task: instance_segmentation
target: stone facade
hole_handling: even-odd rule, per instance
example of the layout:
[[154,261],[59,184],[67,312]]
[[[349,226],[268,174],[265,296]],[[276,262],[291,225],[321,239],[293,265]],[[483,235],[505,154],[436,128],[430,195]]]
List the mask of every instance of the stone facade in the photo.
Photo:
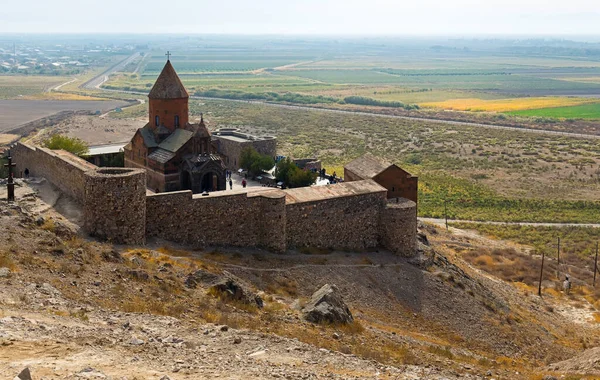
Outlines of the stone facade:
[[410,257],[415,255],[416,249],[417,217],[417,210],[416,203],[405,198],[389,199],[381,213],[380,228],[382,239],[381,244],[392,252],[402,256]]
[[410,199],[417,204],[418,190],[418,178],[409,173],[396,165],[384,161],[368,153],[352,161],[344,166],[344,179],[346,182],[359,181],[368,179],[372,179],[384,187],[388,190],[387,197],[389,199],[400,197]]
[[140,169],[122,168],[99,168],[64,151],[52,151],[19,143],[12,152],[19,172],[29,169],[30,175],[44,177],[83,206],[84,230],[93,236],[119,244],[144,244],[146,237],[155,237],[197,247],[218,246],[260,247],[278,252],[297,247],[315,247],[350,250],[372,249],[381,246],[401,255],[410,256],[415,255],[416,233],[416,203],[403,198],[387,200],[387,189],[372,180],[349,182],[332,185],[285,190],[266,188],[247,193],[232,194],[225,192],[212,193],[208,196],[194,195],[190,190],[167,193],[147,195],[145,190],[146,172]]
[[103,240],[107,240],[122,244],[139,244],[145,242],[146,199],[145,176],[144,171],[137,169],[113,168],[100,168],[86,172],[85,181],[84,206],[84,230],[89,234]]
[[212,137],[214,143],[219,154],[224,155],[224,162],[228,169],[232,171],[237,171],[240,167],[240,158],[242,150],[248,147],[252,147],[259,153],[275,158],[277,145],[277,138],[270,136],[256,136],[240,132],[239,129],[231,128],[223,128],[213,132]]
[[285,208],[285,196],[280,192],[276,190],[254,194],[216,195],[207,196],[195,195],[188,191],[149,195],[146,202],[146,235],[179,242],[196,247],[217,246],[262,247],[279,251],[285,251],[285,232],[281,227],[285,222],[284,212]]
[[147,169],[146,185],[150,190],[158,193],[183,190],[191,190],[195,193],[206,191],[226,190],[225,177],[226,168],[220,156],[218,156],[211,142],[211,136],[202,118],[198,124],[189,123],[188,104],[189,96],[169,60],[167,61],[149,94],[149,121],[144,127],[137,130],[129,143],[124,148],[124,167]]
[[[360,250],[374,248],[379,245],[379,217],[385,198],[385,189],[381,191],[359,195],[288,204],[286,208],[287,232],[287,242],[289,247],[314,247],[336,249]],[[338,186],[342,184],[337,184],[329,186]]]

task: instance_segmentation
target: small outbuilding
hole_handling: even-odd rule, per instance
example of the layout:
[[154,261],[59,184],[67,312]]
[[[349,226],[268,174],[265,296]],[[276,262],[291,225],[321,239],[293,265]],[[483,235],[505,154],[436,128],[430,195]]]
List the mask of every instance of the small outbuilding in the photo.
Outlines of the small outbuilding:
[[369,153],[368,153],[352,161],[344,166],[344,182],[372,179],[388,190],[387,199],[401,197],[417,202],[418,186],[418,178],[409,173],[396,165],[385,161]]

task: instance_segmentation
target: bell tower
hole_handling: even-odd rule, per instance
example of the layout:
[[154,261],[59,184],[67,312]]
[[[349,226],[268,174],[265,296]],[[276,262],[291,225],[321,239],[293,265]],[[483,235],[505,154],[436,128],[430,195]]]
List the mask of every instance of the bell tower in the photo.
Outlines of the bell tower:
[[[149,127],[154,132],[158,127],[163,126],[172,132],[176,129],[185,126],[188,122],[188,102],[189,96],[168,58],[165,65],[157,79],[148,96],[149,100]],[[167,56],[171,56],[168,51]]]

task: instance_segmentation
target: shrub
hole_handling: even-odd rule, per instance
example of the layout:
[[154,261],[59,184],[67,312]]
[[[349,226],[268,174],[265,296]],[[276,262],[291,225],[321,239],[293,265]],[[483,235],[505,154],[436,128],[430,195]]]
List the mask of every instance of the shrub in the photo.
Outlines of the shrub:
[[310,186],[316,181],[317,173],[310,171],[300,169],[296,164],[292,162],[289,157],[277,163],[275,174],[277,182],[283,182],[287,186],[291,188]]
[[88,145],[83,141],[77,138],[72,138],[64,135],[56,134],[44,142],[45,147],[54,150],[64,150],[74,154],[78,156],[85,156],[88,152]]
[[261,154],[252,147],[247,147],[242,150],[240,158],[240,166],[244,169],[248,171],[252,176],[257,175],[265,171],[272,169],[275,164],[274,159],[267,155]]

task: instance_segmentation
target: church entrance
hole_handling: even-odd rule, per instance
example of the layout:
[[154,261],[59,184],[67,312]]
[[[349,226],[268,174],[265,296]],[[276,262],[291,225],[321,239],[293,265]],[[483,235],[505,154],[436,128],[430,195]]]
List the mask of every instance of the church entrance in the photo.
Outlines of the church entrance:
[[192,190],[192,186],[190,173],[186,170],[185,170],[181,172],[181,190]]
[[218,181],[217,174],[212,172],[208,172],[203,175],[201,182],[201,188],[203,192],[206,191],[217,191],[218,189]]

